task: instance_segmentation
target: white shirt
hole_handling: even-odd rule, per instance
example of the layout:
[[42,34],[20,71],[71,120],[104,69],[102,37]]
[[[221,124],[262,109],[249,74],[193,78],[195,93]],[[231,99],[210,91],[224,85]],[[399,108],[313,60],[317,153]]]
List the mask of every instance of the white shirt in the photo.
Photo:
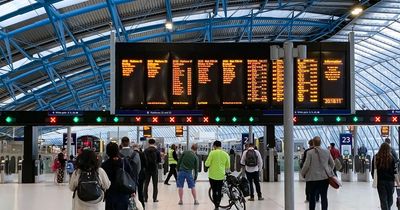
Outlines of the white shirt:
[[248,150],[254,150],[256,153],[257,157],[257,161],[258,165],[253,167],[247,166],[245,166],[246,173],[247,172],[251,173],[254,172],[261,171],[261,170],[263,167],[263,161],[261,155],[259,151],[254,149],[253,147],[249,147],[246,151],[243,152],[240,163],[242,164],[240,165],[245,165],[246,155]]

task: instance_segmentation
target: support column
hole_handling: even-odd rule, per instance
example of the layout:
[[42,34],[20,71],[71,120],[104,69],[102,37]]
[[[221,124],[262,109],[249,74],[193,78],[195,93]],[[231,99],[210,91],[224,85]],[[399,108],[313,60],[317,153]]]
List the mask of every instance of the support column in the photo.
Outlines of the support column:
[[284,158],[285,178],[284,182],[285,188],[285,210],[295,210],[294,201],[294,151],[293,128],[294,104],[293,94],[294,90],[293,79],[294,76],[293,71],[293,42],[285,42],[284,45],[284,95]]
[[253,136],[253,126],[250,125],[249,128],[249,142],[255,144]]
[[138,141],[136,141],[138,145],[140,141],[140,128],[141,127],[137,126],[137,133],[136,138],[137,136],[136,140]]
[[69,159],[69,156],[72,154],[71,149],[72,134],[71,133],[71,127],[67,127],[67,159]]
[[267,133],[268,147],[268,157],[269,155],[268,163],[269,167],[268,171],[269,175],[269,182],[274,182],[275,180],[275,169],[274,158],[275,140],[275,127],[272,125],[268,125],[270,126],[266,126]]
[[37,159],[38,153],[38,131],[37,127],[29,126],[24,126],[24,150],[23,148],[24,153],[22,167],[22,183],[35,183],[35,159]]
[[186,126],[186,135],[187,133],[186,139],[187,143],[186,141],[187,144],[187,148],[185,149],[189,150],[190,149],[189,144],[190,139],[189,126]]

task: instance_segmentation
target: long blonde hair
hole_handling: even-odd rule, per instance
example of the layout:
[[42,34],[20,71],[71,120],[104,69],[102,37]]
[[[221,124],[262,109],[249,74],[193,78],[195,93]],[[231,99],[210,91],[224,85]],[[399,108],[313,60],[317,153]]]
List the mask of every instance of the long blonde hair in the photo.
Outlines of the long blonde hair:
[[389,169],[393,159],[391,152],[391,148],[389,144],[385,143],[382,143],[376,156],[376,163],[377,169]]

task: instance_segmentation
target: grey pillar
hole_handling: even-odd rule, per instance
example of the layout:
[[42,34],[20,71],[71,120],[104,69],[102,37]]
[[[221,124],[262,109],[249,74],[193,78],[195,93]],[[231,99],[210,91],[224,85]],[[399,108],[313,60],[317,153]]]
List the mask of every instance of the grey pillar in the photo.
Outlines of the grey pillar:
[[141,127],[137,126],[137,136],[136,134],[137,140],[138,145],[140,141],[140,128]]
[[189,150],[190,146],[189,148],[190,135],[189,130],[189,126],[186,126],[186,132],[187,136],[186,134],[187,147],[186,150]]
[[284,149],[285,179],[284,183],[285,187],[285,210],[295,210],[294,201],[294,151],[293,128],[294,105],[293,92],[293,80],[294,75],[293,70],[293,42],[284,42],[284,55],[285,53],[284,62],[284,123]]
[[71,149],[72,134],[71,133],[71,127],[67,127],[67,157],[68,159],[71,154],[72,154]]
[[249,126],[249,142],[254,144],[255,142],[254,143],[253,132],[253,126]]

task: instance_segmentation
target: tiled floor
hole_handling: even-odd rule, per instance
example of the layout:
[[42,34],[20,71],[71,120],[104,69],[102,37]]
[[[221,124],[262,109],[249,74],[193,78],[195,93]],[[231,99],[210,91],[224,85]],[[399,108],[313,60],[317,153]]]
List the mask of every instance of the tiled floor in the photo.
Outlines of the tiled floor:
[[[0,184],[0,210],[71,210],[71,198],[72,194],[65,184],[58,186],[52,183],[40,183],[36,184]],[[329,209],[336,210],[375,210],[379,209],[379,202],[376,190],[371,187],[371,183],[362,183],[353,182],[349,183],[345,183],[341,189],[337,190],[330,188],[328,193],[329,199]],[[159,183],[159,203],[148,202],[147,209],[174,210],[212,210],[212,205],[207,196],[207,191],[209,186],[208,182],[199,182],[197,187],[200,206],[193,206],[190,191],[185,189],[184,206],[177,206],[178,198],[177,191],[174,185],[167,186],[163,184]],[[264,201],[247,202],[247,210],[253,210],[259,209],[266,210],[284,210],[284,182],[277,183],[262,183],[262,189],[265,199]],[[304,210],[308,209],[307,204],[304,203],[304,183],[295,181],[296,210]],[[396,209],[395,205],[391,208]]]

